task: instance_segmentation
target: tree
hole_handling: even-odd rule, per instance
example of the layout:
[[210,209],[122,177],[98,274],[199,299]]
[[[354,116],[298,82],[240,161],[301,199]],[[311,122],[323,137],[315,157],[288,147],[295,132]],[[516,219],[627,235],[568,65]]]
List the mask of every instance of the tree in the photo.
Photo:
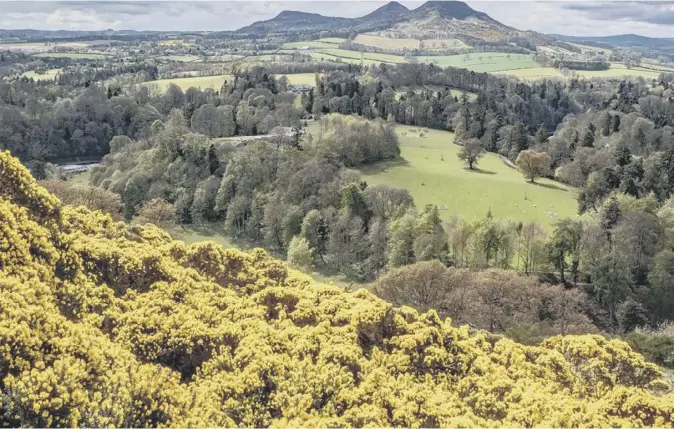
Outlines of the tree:
[[534,183],[536,178],[544,176],[549,173],[550,165],[550,158],[548,154],[544,152],[540,153],[528,149],[520,152],[516,160],[516,164],[518,168],[531,183]]
[[473,138],[465,142],[457,155],[458,159],[463,160],[470,170],[474,170],[474,165],[478,163],[478,161],[485,153],[484,149],[480,140]]
[[526,275],[533,271],[537,266],[540,261],[546,235],[542,227],[533,221],[522,226],[518,232],[518,256],[523,267]]
[[326,245],[328,230],[325,222],[320,212],[316,209],[308,212],[305,216],[302,223],[300,236],[305,239],[313,250],[314,254],[322,260],[326,250]]
[[550,239],[550,258],[554,266],[559,270],[561,282],[565,284],[565,270],[568,266],[568,260],[571,259],[571,268],[574,284],[577,280],[580,257],[579,256],[584,230],[583,225],[580,221],[576,221],[569,219],[563,219],[554,223],[554,229],[553,234]]
[[292,238],[288,247],[288,260],[291,265],[304,270],[310,270],[313,266],[313,249],[310,248],[308,241],[304,238],[297,236]]

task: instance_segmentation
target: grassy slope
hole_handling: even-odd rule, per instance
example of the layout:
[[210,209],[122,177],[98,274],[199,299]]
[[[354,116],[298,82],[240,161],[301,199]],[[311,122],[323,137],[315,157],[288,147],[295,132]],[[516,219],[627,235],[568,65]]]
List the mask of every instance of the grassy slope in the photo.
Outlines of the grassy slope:
[[536,185],[528,183],[519,172],[508,166],[495,154],[488,154],[479,161],[480,172],[467,170],[456,156],[460,146],[453,144],[454,134],[445,131],[414,128],[427,131],[426,137],[418,137],[419,131],[413,136],[408,126],[398,126],[397,131],[400,137],[402,159],[365,168],[360,170],[369,184],[385,184],[408,189],[414,197],[418,208],[428,204],[435,204],[446,210],[440,210],[444,218],[460,215],[468,219],[476,219],[484,216],[490,209],[496,218],[510,218],[521,221],[536,221],[549,230],[556,218],[575,217],[577,204],[575,190],[553,181],[539,178]]

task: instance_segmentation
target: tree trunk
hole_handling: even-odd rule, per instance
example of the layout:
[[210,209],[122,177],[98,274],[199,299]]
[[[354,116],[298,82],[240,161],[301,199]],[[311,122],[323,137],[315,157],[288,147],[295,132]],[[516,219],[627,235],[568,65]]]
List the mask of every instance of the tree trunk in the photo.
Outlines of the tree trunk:
[[564,272],[565,266],[564,257],[564,253],[562,252],[560,252],[559,260],[561,279],[561,281],[564,285],[565,281]]

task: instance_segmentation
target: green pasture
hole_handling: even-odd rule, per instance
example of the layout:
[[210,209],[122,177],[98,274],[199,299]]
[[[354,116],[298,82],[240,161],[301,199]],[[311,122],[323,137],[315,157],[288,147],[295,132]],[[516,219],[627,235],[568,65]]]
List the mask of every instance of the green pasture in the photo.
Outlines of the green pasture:
[[399,125],[396,129],[400,139],[401,153],[400,159],[369,166],[361,169],[364,178],[370,185],[385,184],[409,190],[419,208],[429,203],[438,205],[445,220],[457,215],[470,220],[479,219],[490,210],[496,218],[508,218],[522,222],[536,221],[549,230],[557,219],[577,216],[576,190],[549,179],[538,179],[535,184],[529,183],[517,170],[510,166],[496,154],[488,153],[479,162],[477,171],[468,170],[457,157],[460,146],[454,144],[454,133],[445,131]]
[[[315,73],[298,73],[294,74],[284,74],[288,79],[289,83],[295,85],[305,84],[310,85],[314,87],[316,83]],[[277,75],[277,78],[281,77],[283,75]]]

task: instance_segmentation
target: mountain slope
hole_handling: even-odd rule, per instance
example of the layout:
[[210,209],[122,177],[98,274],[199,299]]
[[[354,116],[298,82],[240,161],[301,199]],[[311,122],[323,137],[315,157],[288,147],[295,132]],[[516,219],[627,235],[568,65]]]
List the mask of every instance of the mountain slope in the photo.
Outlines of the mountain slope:
[[495,21],[485,13],[476,11],[463,2],[459,1],[428,1],[416,9],[411,12],[411,18],[423,18],[431,14],[436,13],[442,18],[448,19],[465,20],[471,18],[489,21]]
[[396,1],[391,1],[385,5],[366,15],[358,19],[359,21],[366,22],[374,21],[379,20],[387,20],[391,19],[404,18],[411,11]]
[[318,14],[294,11],[283,11],[272,19],[265,21],[259,21],[240,29],[236,32],[252,34],[263,34],[286,33],[296,31],[313,31],[328,30],[346,26],[348,27],[354,25],[354,20],[346,18],[336,17],[328,17]]
[[433,312],[420,314],[409,308],[395,308],[364,290],[350,292],[316,283],[307,277],[291,271],[259,249],[247,254],[206,243],[185,246],[154,226],[128,226],[98,212],[65,206],[39,186],[16,158],[0,151],[0,369],[0,383],[3,387],[0,423],[3,427],[396,427],[533,427],[633,427],[673,425],[673,398],[658,368],[633,352],[625,342],[594,336],[556,336],[533,348],[443,321]]

